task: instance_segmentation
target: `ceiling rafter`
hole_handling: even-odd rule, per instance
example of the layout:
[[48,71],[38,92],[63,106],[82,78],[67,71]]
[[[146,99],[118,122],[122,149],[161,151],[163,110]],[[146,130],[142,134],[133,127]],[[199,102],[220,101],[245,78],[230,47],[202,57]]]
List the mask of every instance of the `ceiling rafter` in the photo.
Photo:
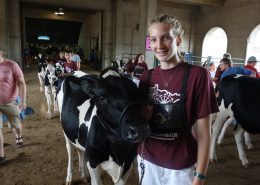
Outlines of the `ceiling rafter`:
[[225,0],[163,0],[166,2],[174,2],[179,3],[190,4],[199,6],[204,5],[216,6],[221,7],[219,6],[224,6]]

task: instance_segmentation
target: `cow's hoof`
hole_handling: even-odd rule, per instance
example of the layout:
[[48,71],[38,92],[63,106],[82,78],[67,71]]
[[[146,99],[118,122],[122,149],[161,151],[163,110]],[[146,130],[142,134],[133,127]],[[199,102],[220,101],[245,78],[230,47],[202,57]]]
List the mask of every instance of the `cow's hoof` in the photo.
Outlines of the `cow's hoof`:
[[253,146],[252,145],[248,145],[247,148],[249,150],[253,150]]
[[51,119],[51,115],[47,114],[46,117],[46,119]]
[[85,178],[81,178],[81,181],[85,183],[88,183],[88,181],[87,177],[83,177]]
[[72,185],[72,182],[66,182],[66,185]]
[[249,167],[249,164],[244,164],[246,165],[241,165],[246,169],[250,168]]
[[215,164],[217,163],[217,160],[215,159],[210,159],[210,161],[209,159],[210,163]]

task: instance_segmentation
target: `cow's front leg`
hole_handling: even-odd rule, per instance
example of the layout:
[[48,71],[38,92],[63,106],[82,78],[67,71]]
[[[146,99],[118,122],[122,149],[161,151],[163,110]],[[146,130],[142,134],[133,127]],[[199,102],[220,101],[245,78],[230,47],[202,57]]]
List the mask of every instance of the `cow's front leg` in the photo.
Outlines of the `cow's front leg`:
[[53,100],[53,104],[54,112],[58,112],[59,111],[58,106],[57,98],[56,91],[56,87],[54,86],[52,86],[52,90]]
[[40,85],[40,92],[43,92],[44,86],[43,77],[42,79],[41,73],[38,73],[38,77]]
[[46,119],[51,119],[51,107],[52,103],[51,96],[51,90],[49,86],[45,86],[45,94],[47,101],[47,112]]
[[249,133],[245,131],[244,135],[245,143],[247,147],[248,150],[252,150],[253,148],[252,142],[251,141],[250,134]]
[[131,166],[125,174],[121,177],[117,183],[114,184],[116,185],[125,185],[129,176],[131,171],[132,171],[133,165],[131,165]]
[[86,176],[87,172],[87,168],[86,163],[84,159],[84,151],[81,150],[77,148],[78,157],[79,161],[79,170],[81,178],[82,181],[86,183],[87,183],[87,174]]
[[239,124],[238,127],[234,133],[234,135],[236,142],[238,152],[239,156],[239,158],[242,162],[243,167],[248,168],[248,162],[243,146],[243,138],[244,132],[245,132],[243,128],[239,127],[241,126]]
[[72,183],[72,170],[73,166],[72,157],[72,145],[71,143],[65,134],[64,132],[65,142],[66,140],[66,146],[68,157],[67,175],[66,180],[66,185],[71,185]]
[[91,179],[91,185],[103,185],[101,179],[101,169],[99,165],[95,168],[91,168],[90,164],[89,163],[88,161],[87,164],[87,165]]

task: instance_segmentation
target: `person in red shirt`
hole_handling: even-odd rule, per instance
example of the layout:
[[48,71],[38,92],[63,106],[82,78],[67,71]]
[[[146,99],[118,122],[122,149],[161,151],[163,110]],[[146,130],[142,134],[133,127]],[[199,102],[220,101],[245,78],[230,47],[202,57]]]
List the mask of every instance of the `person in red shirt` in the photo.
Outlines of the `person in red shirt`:
[[[4,147],[3,145],[4,143],[2,130],[3,126],[3,113],[7,116],[9,123],[9,128],[12,128],[16,138],[16,148],[23,148],[22,129],[22,125],[20,119],[20,109],[25,110],[26,108],[26,86],[23,73],[21,69],[17,63],[8,59],[3,57],[3,52],[0,47],[0,163],[5,161]],[[20,96],[21,100],[19,104],[16,102],[17,96]]]
[[139,79],[142,74],[145,70],[148,70],[148,67],[144,60],[144,55],[141,53],[139,54],[135,57],[134,64],[134,76]]
[[71,61],[71,57],[69,53],[67,52],[65,52],[64,56],[66,60],[63,64],[64,69],[64,73],[62,73],[58,76],[61,77],[65,77],[70,76],[73,72],[77,70],[77,64],[75,62]]
[[255,68],[257,61],[256,57],[254,56],[250,56],[247,61],[247,66],[246,64],[245,68],[250,70],[254,72],[255,73],[255,77],[258,78],[260,78],[260,76],[256,68]]
[[[140,182],[143,185],[159,184],[168,185],[203,185],[205,180],[208,166],[210,142],[211,114],[217,112],[218,108],[211,77],[207,70],[201,66],[191,65],[185,62],[179,52],[178,47],[182,41],[183,29],[181,24],[175,17],[168,15],[159,15],[151,20],[148,31],[150,38],[151,48],[154,53],[156,58],[160,61],[160,65],[151,70],[145,71],[140,79],[140,88],[150,105],[146,107],[146,110],[142,110],[144,114],[150,123],[151,132],[151,136],[138,144],[138,167]],[[190,129],[193,125],[196,138]]]

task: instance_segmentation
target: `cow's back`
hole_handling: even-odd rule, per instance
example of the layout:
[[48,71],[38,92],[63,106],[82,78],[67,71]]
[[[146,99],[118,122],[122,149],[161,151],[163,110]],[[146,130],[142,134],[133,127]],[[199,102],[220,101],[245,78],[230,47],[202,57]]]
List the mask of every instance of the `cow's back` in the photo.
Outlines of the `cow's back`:
[[243,76],[236,78],[233,76],[228,76],[222,80],[221,85],[221,94],[224,98],[225,106],[226,107],[231,103],[233,103],[232,110],[234,111],[234,115],[240,125],[247,131],[251,133],[260,133],[260,114],[259,116],[260,110],[260,79],[249,77]]

